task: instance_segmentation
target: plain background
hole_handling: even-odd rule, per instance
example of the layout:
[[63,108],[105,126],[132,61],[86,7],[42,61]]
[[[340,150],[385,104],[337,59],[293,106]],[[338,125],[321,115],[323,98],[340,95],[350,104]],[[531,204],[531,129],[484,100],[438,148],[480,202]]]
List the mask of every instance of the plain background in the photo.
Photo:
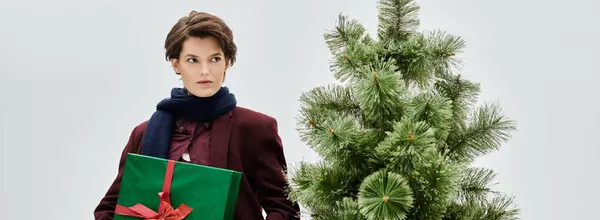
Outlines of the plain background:
[[[269,114],[278,119],[287,157],[291,165],[303,160],[315,161],[318,157],[300,141],[295,129],[299,94],[314,87],[334,82],[327,66],[330,56],[322,37],[324,31],[333,27],[338,14],[342,12],[360,20],[373,34],[376,29],[376,2],[362,0],[242,1],[142,1],[20,0],[0,3],[0,141],[2,160],[2,196],[0,210],[4,219],[92,219],[92,211],[114,178],[120,153],[133,127],[149,117],[158,101],[167,96],[171,87],[182,85],[163,56],[164,37],[177,19],[193,9],[218,14],[233,28],[239,49],[239,61],[229,73],[226,84],[236,94],[241,105]],[[598,72],[599,30],[597,9],[599,5],[590,0],[556,1],[528,0],[488,1],[466,0],[420,0],[422,29],[440,29],[465,37],[468,48],[461,55],[467,63],[463,73],[482,84],[482,101],[499,101],[507,115],[518,121],[519,129],[501,151],[481,159],[478,163],[498,171],[499,189],[516,196],[516,201],[522,210],[522,219],[531,220],[597,219],[599,189],[597,136],[600,132]]]

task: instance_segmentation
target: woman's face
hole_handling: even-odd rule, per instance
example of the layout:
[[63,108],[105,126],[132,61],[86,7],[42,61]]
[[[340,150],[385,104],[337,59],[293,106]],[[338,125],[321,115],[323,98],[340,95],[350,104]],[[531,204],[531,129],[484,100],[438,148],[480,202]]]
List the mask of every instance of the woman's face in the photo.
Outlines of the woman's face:
[[179,59],[171,59],[174,70],[180,74],[185,88],[193,95],[199,97],[208,97],[212,96],[220,89],[225,77],[225,73],[228,67],[228,61],[224,56],[224,54],[217,40],[213,37],[189,37],[183,44]]

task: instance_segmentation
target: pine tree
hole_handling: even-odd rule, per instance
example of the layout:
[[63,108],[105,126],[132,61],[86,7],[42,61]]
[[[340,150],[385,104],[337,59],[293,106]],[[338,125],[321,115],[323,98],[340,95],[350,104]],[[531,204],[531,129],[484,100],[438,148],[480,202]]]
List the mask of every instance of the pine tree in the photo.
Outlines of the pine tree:
[[331,68],[338,83],[315,88],[303,94],[300,99],[302,105],[299,120],[299,132],[304,142],[321,156],[322,160],[315,163],[302,162],[291,173],[290,197],[308,209],[313,219],[332,220],[381,220],[394,219],[429,220],[518,220],[519,209],[514,206],[513,198],[492,189],[495,173],[490,169],[474,167],[473,162],[478,157],[499,149],[510,137],[511,133],[516,127],[515,122],[503,115],[497,103],[477,104],[480,85],[466,79],[459,74],[462,62],[455,57],[466,45],[461,38],[442,31],[418,31],[418,6],[413,0],[379,0],[379,24],[376,38],[370,36],[358,21],[340,13],[336,27],[323,35],[333,57]]

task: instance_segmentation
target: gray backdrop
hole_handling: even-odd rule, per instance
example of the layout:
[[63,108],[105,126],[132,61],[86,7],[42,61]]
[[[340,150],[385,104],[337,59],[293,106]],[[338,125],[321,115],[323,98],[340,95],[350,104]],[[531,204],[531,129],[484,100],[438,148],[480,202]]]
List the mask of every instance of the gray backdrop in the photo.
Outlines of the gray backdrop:
[[[181,85],[163,57],[163,39],[176,19],[193,9],[218,14],[233,28],[239,49],[239,61],[230,72],[226,83],[238,97],[240,104],[271,115],[278,119],[287,157],[291,164],[303,160],[316,160],[317,156],[299,141],[295,128],[299,97],[302,91],[334,81],[328,70],[329,53],[322,38],[323,32],[333,26],[339,12],[347,13],[360,20],[373,33],[377,28],[375,1],[356,0],[252,1],[128,1],[22,0],[0,2],[0,148],[2,152],[2,196],[0,210],[4,219],[92,219],[92,211],[115,176],[118,158],[132,128],[150,116],[156,103],[167,95],[171,87]],[[599,15],[592,15],[599,5],[590,0],[558,1],[528,1],[421,0],[422,28],[446,30],[466,38],[469,46],[462,56],[466,62],[465,75],[483,84],[482,101],[500,101],[506,114],[519,121],[519,131],[514,134],[514,139],[499,152],[483,158],[478,163],[499,171],[499,189],[517,196],[523,219],[596,219],[600,180],[596,173],[598,149],[594,147],[600,128],[597,65],[600,34],[597,23]]]

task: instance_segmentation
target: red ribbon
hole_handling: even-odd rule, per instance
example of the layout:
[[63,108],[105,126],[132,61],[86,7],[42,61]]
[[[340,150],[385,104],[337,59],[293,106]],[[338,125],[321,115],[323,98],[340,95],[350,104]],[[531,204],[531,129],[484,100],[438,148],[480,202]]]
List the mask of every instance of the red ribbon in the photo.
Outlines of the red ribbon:
[[120,215],[136,217],[141,218],[144,220],[183,220],[193,209],[185,204],[181,204],[177,209],[174,209],[170,203],[170,191],[174,169],[175,161],[171,160],[168,160],[166,172],[164,180],[162,192],[158,193],[160,199],[159,210],[160,211],[156,212],[145,206],[139,203],[133,206],[128,207],[117,205],[116,208],[115,213]]

